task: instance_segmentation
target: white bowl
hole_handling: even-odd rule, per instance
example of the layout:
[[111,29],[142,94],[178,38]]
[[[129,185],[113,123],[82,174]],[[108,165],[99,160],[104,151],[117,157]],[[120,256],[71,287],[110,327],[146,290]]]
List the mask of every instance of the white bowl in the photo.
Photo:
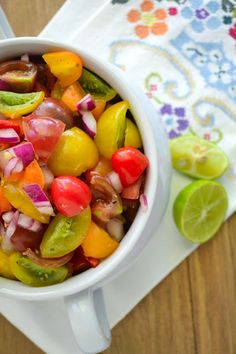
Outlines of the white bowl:
[[[0,61],[13,58],[25,53],[34,54],[41,54],[52,51],[57,51],[62,49],[76,52],[81,56],[85,66],[106,80],[119,94],[122,98],[128,100],[134,117],[142,137],[145,153],[149,160],[149,166],[144,190],[148,200],[148,208],[146,212],[140,208],[132,225],[116,251],[96,268],[88,270],[81,274],[74,276],[62,283],[56,285],[40,288],[31,288],[17,281],[10,280],[0,277],[0,295],[23,300],[47,300],[62,297],[66,297],[73,328],[80,344],[87,353],[103,350],[109,344],[109,335],[107,323],[100,327],[99,320],[105,321],[103,312],[96,314],[91,312],[91,304],[95,305],[95,310],[98,311],[97,302],[101,301],[101,290],[97,291],[104,283],[115,277],[128,267],[142,250],[152,235],[153,231],[158,228],[164,213],[167,204],[170,186],[171,168],[167,138],[159,116],[146,97],[127,77],[121,70],[112,65],[90,55],[84,50],[49,40],[30,37],[5,40],[0,41]],[[89,340],[84,339],[85,334],[80,335],[87,319],[91,318],[93,338]],[[78,325],[79,320],[75,316],[75,312],[82,319],[81,303],[85,304],[86,300],[90,309],[83,318],[83,325]],[[102,331],[96,339],[93,333],[100,329]],[[93,325],[97,321],[96,329]],[[103,334],[104,330],[108,333]]]

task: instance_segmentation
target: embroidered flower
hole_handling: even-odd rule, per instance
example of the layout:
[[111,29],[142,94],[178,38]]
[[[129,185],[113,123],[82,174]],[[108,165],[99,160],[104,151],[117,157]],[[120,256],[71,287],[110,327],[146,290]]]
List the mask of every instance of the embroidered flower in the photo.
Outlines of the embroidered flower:
[[172,139],[186,133],[189,127],[189,122],[187,118],[185,116],[185,108],[183,107],[175,107],[175,108],[170,104],[165,104],[161,107],[160,112],[163,120],[165,124],[166,129],[169,139]]
[[195,14],[198,19],[203,20],[207,18],[210,14],[206,9],[202,8],[203,9],[197,9],[195,12]]
[[[138,37],[142,39],[147,37],[150,33],[157,36],[160,35],[164,35],[168,30],[168,25],[164,22],[168,14],[166,10],[162,8],[155,9],[154,3],[149,0],[144,0],[140,6],[140,10],[133,9],[129,11],[127,16],[129,22],[138,24],[135,27],[135,32]],[[174,16],[177,12],[174,14],[173,9],[171,11],[171,15]]]
[[235,41],[236,39],[236,24],[235,22],[234,26],[229,29],[229,34]]

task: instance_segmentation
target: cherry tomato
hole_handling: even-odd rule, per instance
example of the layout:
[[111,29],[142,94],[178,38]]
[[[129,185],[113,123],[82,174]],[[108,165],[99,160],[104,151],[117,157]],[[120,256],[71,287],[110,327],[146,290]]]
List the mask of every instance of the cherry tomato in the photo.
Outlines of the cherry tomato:
[[0,129],[6,129],[10,128],[14,129],[17,134],[20,135],[21,135],[21,128],[19,124],[12,121],[6,120],[0,120]]
[[26,139],[31,142],[33,146],[35,151],[42,161],[47,161],[57,144],[65,128],[65,124],[59,120],[50,117],[46,117],[32,118],[31,116],[23,117],[23,127]]
[[123,186],[126,187],[136,182],[142,174],[148,165],[148,160],[146,156],[137,149],[129,146],[118,149],[114,152],[112,156],[112,166],[113,170],[119,174],[120,179]]
[[30,231],[26,229],[22,228],[18,226],[15,232],[11,238],[11,241],[14,246],[15,250],[22,252],[29,248],[32,250],[39,249],[46,227],[44,226],[40,231],[36,232]]
[[51,193],[53,201],[56,207],[62,215],[69,217],[74,216],[78,214],[83,210],[90,204],[92,196],[91,192],[88,186],[84,182],[77,178],[72,176],[61,176],[56,178],[55,178],[52,184],[52,188]]
[[60,100],[56,98],[46,98],[36,109],[31,115],[32,118],[45,117],[49,117],[60,120],[64,123],[65,123],[67,129],[71,128],[73,125],[73,115],[69,108]]

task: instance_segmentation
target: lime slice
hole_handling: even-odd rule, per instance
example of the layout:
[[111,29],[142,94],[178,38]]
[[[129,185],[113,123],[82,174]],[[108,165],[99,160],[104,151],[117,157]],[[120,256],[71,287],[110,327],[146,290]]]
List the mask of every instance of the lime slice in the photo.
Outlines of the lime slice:
[[181,234],[187,239],[193,242],[199,243],[203,243],[212,238],[220,227],[224,219],[227,210],[228,200],[226,192],[224,188],[220,183],[214,181],[200,180],[192,183],[183,189],[178,195],[174,203],[173,212],[175,222]]
[[15,118],[19,117],[26,114],[33,112],[38,105],[43,101],[45,95],[43,91],[38,92],[26,93],[17,93],[6,91],[0,91],[0,112],[6,116],[6,117]]
[[202,179],[215,179],[220,177],[227,169],[229,164],[228,159],[225,153],[215,144],[205,140],[197,136],[193,135],[185,135],[178,138],[173,139],[170,143],[170,148],[173,167],[177,170],[192,177]]

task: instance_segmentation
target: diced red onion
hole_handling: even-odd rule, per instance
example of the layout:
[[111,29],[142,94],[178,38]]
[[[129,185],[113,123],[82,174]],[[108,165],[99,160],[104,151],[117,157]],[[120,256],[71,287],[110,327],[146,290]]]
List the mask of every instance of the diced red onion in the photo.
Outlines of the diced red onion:
[[41,266],[51,268],[58,268],[64,265],[70,261],[73,256],[74,252],[71,252],[63,256],[63,257],[51,259],[46,258],[42,258],[35,254],[32,250],[28,248],[27,250],[23,252],[23,255],[28,257],[29,258],[35,263]]
[[20,139],[18,135],[15,131],[15,130],[11,128],[6,128],[8,129],[0,129],[0,143],[7,143],[5,144],[12,143],[16,143],[20,142]]
[[21,56],[21,61],[28,62],[29,62],[29,55],[26,53]]
[[97,130],[97,124],[95,119],[93,115],[90,111],[85,111],[87,112],[81,112],[82,116],[82,120],[83,124],[85,130],[91,138],[94,138],[96,136]]
[[28,184],[23,187],[23,189],[34,205],[38,210],[42,214],[54,216],[55,215],[51,204],[48,198],[42,189],[38,184]]
[[143,211],[146,211],[148,207],[148,203],[147,196],[145,194],[141,194],[139,199],[140,203],[140,205]]
[[1,246],[3,250],[9,252],[15,249],[12,243],[11,242],[11,238],[14,233],[15,233],[19,216],[19,210],[15,211],[9,224],[4,233],[4,229],[0,231],[3,232],[2,238],[3,237],[2,241]]
[[106,175],[106,180],[107,178],[108,182],[110,182],[114,189],[119,193],[121,193],[123,189],[123,187],[121,183],[119,175],[114,171],[112,171]]
[[[26,167],[34,160],[35,156],[34,150],[32,145],[30,142],[26,142],[17,145],[8,149],[4,150],[0,152],[0,168],[4,171],[4,175],[7,176],[14,172],[20,172]],[[12,158],[18,158],[16,159],[12,160],[14,159]]]
[[77,108],[79,112],[79,113],[83,114],[83,112],[88,111],[89,111],[93,110],[96,106],[95,102],[91,95],[92,94],[88,94],[80,100],[77,104]]
[[4,212],[6,213],[2,214],[2,218],[5,223],[8,224],[10,223],[13,217],[14,213],[13,211],[8,211],[10,212]]
[[10,85],[5,81],[1,79],[0,80],[0,91],[9,91],[10,87]]
[[18,226],[19,226],[26,229],[30,231],[36,232],[40,230],[42,228],[42,224],[38,221],[26,215],[20,213],[18,221]]
[[108,232],[116,241],[120,242],[121,240],[124,236],[124,229],[122,220],[118,218],[113,218],[109,220],[106,226]]
[[21,172],[23,169],[24,168],[23,163],[21,159],[17,157],[13,157],[7,164],[5,167],[3,171],[4,177],[8,177],[12,174],[14,173]]
[[41,166],[41,168],[42,171],[44,176],[45,188],[48,189],[50,188],[52,183],[54,179],[54,176],[50,169],[45,165]]

